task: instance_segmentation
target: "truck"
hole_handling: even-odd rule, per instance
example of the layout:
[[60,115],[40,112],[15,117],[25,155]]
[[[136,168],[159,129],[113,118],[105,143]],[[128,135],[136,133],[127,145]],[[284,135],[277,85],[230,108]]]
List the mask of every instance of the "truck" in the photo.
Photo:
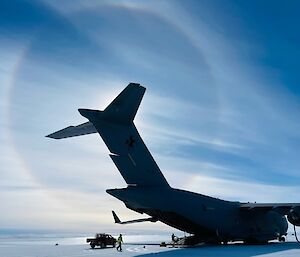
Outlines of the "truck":
[[110,246],[115,247],[117,240],[115,238],[108,234],[102,233],[97,233],[95,236],[95,238],[88,238],[87,237],[86,242],[90,244],[90,245],[93,250],[96,246],[100,246],[100,248],[105,248],[110,245]]

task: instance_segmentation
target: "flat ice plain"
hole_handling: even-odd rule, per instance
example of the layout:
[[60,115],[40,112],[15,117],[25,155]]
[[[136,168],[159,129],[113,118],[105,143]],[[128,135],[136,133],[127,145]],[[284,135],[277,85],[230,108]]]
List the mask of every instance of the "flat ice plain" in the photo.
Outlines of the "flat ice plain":
[[[141,239],[136,240],[138,243],[123,244],[123,252],[118,252],[115,248],[99,249],[91,249],[88,244],[85,243],[85,238],[81,237],[82,238],[43,238],[39,239],[35,238],[0,238],[0,256],[3,257],[89,257],[104,256],[109,257],[122,256],[127,257],[136,256],[149,257],[153,256],[162,257],[178,257],[183,256],[196,257],[211,257],[218,256],[239,257],[266,256],[270,257],[274,256],[291,257],[300,257],[300,245],[291,238],[285,243],[279,243],[275,242],[267,245],[247,246],[238,243],[225,246],[209,246],[209,245],[192,248],[165,248],[154,245],[143,245]],[[132,238],[124,236],[124,241],[132,242]],[[162,239],[156,236],[152,236],[152,242]],[[55,243],[59,243],[59,245],[55,247]],[[148,238],[144,243],[149,242]]]

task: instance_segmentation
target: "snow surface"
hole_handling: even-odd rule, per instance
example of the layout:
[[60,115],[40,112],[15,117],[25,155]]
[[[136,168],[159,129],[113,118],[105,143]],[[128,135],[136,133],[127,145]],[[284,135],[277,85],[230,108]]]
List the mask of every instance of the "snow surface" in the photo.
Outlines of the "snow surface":
[[[235,257],[268,256],[269,257],[275,256],[294,257],[300,257],[300,244],[291,241],[284,243],[273,243],[266,245],[248,246],[240,244],[230,244],[226,246],[202,246],[194,248],[166,248],[155,245],[150,245],[136,244],[123,244],[123,252],[118,252],[115,248],[99,249],[91,249],[88,244],[84,243],[85,238],[43,238],[39,239],[21,238],[0,238],[0,257],[89,257],[104,256],[109,257],[122,256],[127,257],[136,256],[149,257],[153,256],[158,257],[175,257],[184,256],[195,257],[193,256],[206,257],[222,256]],[[56,242],[58,242],[59,246],[55,246]],[[156,237],[153,241],[158,238]]]

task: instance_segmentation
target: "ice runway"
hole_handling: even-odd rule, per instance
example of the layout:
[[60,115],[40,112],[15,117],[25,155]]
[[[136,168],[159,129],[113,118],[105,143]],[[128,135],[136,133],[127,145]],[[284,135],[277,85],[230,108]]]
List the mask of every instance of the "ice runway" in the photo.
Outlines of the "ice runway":
[[85,245],[61,245],[59,246],[25,245],[10,246],[0,245],[0,256],[3,257],[91,257],[102,256],[109,257],[122,256],[126,257],[137,256],[146,257],[150,256],[165,257],[208,257],[219,256],[240,257],[265,256],[272,257],[270,256],[295,257],[300,257],[300,248],[298,244],[294,242],[288,242],[284,244],[279,243],[262,246],[247,246],[239,245],[217,246],[207,246],[195,248],[183,249],[177,249],[161,248],[158,246],[147,246],[144,249],[143,246],[137,245],[136,246],[132,245],[128,246],[124,245],[123,252],[117,252],[115,248],[99,249],[90,249]]
[[31,244],[26,243],[10,244],[1,243],[0,248],[0,256],[3,257],[90,257],[99,257],[103,256],[108,257],[122,256],[126,257],[135,256],[148,257],[152,256],[163,257],[174,257],[185,256],[194,257],[198,256],[205,257],[223,257],[235,257],[270,256],[299,257],[300,255],[300,245],[295,242],[289,242],[285,243],[277,243],[266,245],[252,246],[248,246],[236,244],[224,246],[203,246],[195,248],[162,248],[158,246],[145,246],[145,248],[141,245],[123,245],[123,252],[118,252],[115,248],[99,249],[90,249],[88,245],[61,245],[57,246],[53,245]]
[[[111,257],[120,256],[129,257],[134,256],[149,257],[153,256],[160,257],[199,257],[211,257],[218,256],[239,257],[266,256],[270,257],[274,256],[279,257],[300,257],[300,244],[292,241],[284,243],[272,243],[267,245],[247,246],[240,244],[230,244],[226,246],[202,246],[194,248],[164,248],[154,245],[145,245],[145,246],[138,244],[123,245],[123,252],[118,252],[115,248],[99,249],[91,249],[88,244],[85,244],[82,238],[46,239],[39,240],[19,239],[10,239],[0,239],[0,256],[3,257],[94,257],[99,256]],[[59,245],[55,246],[55,241],[59,241]]]
[[3,257],[91,257],[102,256],[109,257],[122,256],[127,257],[144,255],[157,253],[161,253],[165,251],[170,251],[170,249],[165,248],[161,248],[158,246],[145,246],[145,248],[141,245],[123,245],[123,251],[119,252],[114,248],[98,249],[100,248],[91,249],[88,244],[72,245],[61,245],[57,246],[53,245],[19,244],[0,244],[0,256]]

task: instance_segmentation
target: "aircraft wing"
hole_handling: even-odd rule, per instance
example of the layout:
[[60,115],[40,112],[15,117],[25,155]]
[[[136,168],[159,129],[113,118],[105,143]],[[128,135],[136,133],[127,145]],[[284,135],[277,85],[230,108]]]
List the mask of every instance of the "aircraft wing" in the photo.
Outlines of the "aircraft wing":
[[268,211],[272,210],[277,212],[283,215],[287,215],[293,207],[300,207],[300,203],[241,203],[240,208],[240,209],[244,210],[263,211]]
[[144,222],[148,222],[146,221],[153,222],[157,222],[158,220],[152,217],[148,218],[138,219],[126,221],[121,221],[114,211],[112,211],[113,217],[116,224],[130,224]]
[[46,136],[47,137],[55,139],[61,139],[71,137],[79,136],[88,134],[97,133],[97,131],[93,124],[91,122],[87,122],[76,126],[70,126],[55,132]]

